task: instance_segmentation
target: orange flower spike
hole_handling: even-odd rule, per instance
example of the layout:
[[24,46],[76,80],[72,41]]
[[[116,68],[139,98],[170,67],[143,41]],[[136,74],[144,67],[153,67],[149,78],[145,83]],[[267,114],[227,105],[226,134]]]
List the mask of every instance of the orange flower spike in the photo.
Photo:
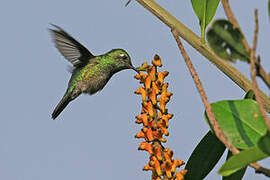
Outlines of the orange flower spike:
[[155,67],[156,66],[161,67],[162,65],[160,57],[156,54],[154,57],[154,61],[153,59],[152,63]]
[[133,93],[137,94],[141,94],[142,96],[142,101],[145,102],[147,95],[147,93],[145,89],[142,87],[142,86]]
[[152,149],[151,144],[150,144],[147,142],[141,142],[140,147],[139,145],[138,150],[145,150],[149,152],[151,154],[153,154],[153,150]]

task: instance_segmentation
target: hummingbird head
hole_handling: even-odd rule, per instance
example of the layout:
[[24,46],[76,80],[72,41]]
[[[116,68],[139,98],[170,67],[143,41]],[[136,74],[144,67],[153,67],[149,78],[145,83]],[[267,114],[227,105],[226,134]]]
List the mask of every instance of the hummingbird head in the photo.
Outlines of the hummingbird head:
[[112,49],[109,53],[108,51],[108,56],[109,56],[114,60],[114,64],[115,64],[118,70],[119,71],[125,69],[132,69],[136,71],[137,72],[138,72],[134,66],[132,64],[131,59],[127,52],[125,50],[121,49]]

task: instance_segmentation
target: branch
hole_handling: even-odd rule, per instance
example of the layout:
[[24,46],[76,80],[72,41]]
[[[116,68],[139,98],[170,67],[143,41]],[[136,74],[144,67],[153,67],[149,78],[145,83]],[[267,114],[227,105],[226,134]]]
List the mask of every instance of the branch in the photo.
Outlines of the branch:
[[[245,48],[247,52],[250,52],[251,50],[250,46],[249,46],[247,41],[245,37],[243,32],[230,7],[228,0],[222,0],[222,4],[227,17],[228,17],[229,21],[233,24],[233,26],[239,30],[243,36],[243,43]],[[261,65],[260,63],[260,59],[259,58],[255,58],[256,74],[257,76],[261,77],[261,78],[268,87],[270,90],[270,76],[266,73],[264,69]]]
[[269,131],[270,131],[270,122],[263,107],[261,97],[259,95],[258,86],[256,78],[256,72],[255,63],[256,59],[255,54],[257,46],[258,28],[258,11],[256,8],[255,13],[255,28],[254,33],[253,46],[250,53],[251,58],[250,59],[250,68],[253,84],[253,89],[256,99],[256,100],[258,103],[259,108],[264,119],[266,125]]
[[[207,44],[207,43],[202,44],[201,39],[194,33],[179,21],[163,8],[157,4],[154,0],[135,0],[157,17],[171,29],[176,29],[178,33],[179,37],[180,36],[185,40],[199,52],[209,60],[218,68],[237,84],[240,87],[245,91],[247,92],[248,90],[252,89],[252,84],[248,78],[246,77],[240,72],[230,64],[216,55]],[[259,90],[260,97],[262,98],[262,101],[267,112],[270,112],[270,98],[261,91]]]
[[264,69],[260,63],[260,57],[256,58],[255,58],[256,74],[256,75],[262,79],[269,89],[270,89],[270,75],[266,73]]

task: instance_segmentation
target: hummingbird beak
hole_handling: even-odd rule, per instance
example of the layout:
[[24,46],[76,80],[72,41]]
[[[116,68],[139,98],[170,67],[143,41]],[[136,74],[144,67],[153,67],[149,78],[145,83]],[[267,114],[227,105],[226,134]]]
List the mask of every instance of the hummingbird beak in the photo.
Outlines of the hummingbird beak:
[[130,68],[131,69],[132,69],[138,73],[139,75],[139,72],[136,68],[131,65]]
[[130,69],[132,69],[138,73],[140,72],[132,65],[131,64],[127,64],[127,67]]

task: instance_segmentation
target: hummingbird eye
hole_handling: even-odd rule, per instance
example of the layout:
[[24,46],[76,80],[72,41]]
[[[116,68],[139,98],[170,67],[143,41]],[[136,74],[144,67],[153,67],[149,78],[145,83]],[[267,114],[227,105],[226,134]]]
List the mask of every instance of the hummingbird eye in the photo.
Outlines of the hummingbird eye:
[[120,54],[119,56],[121,59],[126,60],[128,57],[124,54]]

